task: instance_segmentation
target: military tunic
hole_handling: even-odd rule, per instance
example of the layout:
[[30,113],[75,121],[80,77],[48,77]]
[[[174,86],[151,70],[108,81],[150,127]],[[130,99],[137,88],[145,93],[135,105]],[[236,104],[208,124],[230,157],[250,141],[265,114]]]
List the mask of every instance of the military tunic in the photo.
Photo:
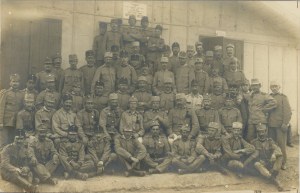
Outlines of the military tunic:
[[88,112],[84,109],[81,109],[77,114],[78,121],[82,128],[85,135],[90,139],[93,135],[94,137],[96,127],[97,127],[99,120],[99,113],[98,111],[94,109],[90,112]]
[[225,155],[223,156],[227,158],[225,159],[234,160],[240,160],[241,156],[240,158],[239,154],[234,153],[234,151],[243,149],[245,150],[245,154],[248,155],[253,154],[255,151],[255,147],[251,144],[247,142],[241,137],[236,138],[233,136],[229,136],[231,137],[224,137],[222,140],[222,145]]
[[128,109],[128,103],[130,96],[128,93],[123,93],[120,91],[117,92],[118,98],[118,104],[121,109],[125,111],[126,110]]
[[71,91],[72,99],[73,99],[72,102],[72,111],[75,113],[79,112],[82,108],[83,110],[83,106],[84,100],[83,102],[83,97],[82,95],[78,95],[72,92]]
[[186,100],[191,102],[191,107],[192,105],[193,110],[195,110],[195,111],[202,108],[201,104],[202,106],[203,96],[200,94],[195,94],[191,93],[187,95],[186,96]]
[[134,134],[138,134],[138,136],[142,137],[145,133],[144,127],[143,124],[143,116],[136,111],[134,112],[129,111],[131,110],[127,110],[122,113],[120,121],[120,133],[123,134],[123,131],[127,129],[127,128],[131,128],[133,130]]
[[143,102],[147,104],[147,106],[149,106],[149,102],[151,101],[152,94],[148,93],[150,92],[140,90],[136,90],[133,94],[133,96],[135,96],[138,100],[138,102]]
[[[138,53],[136,54],[132,54],[129,59],[129,63],[131,67],[132,66],[135,70],[138,77],[142,75],[142,67],[145,65],[146,61],[144,56]],[[153,73],[152,69],[150,68],[151,75]],[[135,57],[135,59],[133,60],[130,58]],[[150,64],[149,65],[150,67]]]
[[153,91],[155,93],[158,95],[164,90],[164,83],[166,79],[171,79],[172,81],[173,86],[173,90],[176,90],[175,81],[174,75],[173,72],[166,70],[165,71],[161,70],[162,71],[158,71],[155,73],[152,85]]
[[208,109],[205,109],[203,108],[199,110],[196,110],[196,114],[198,118],[200,128],[200,132],[202,133],[206,133],[207,131],[208,124],[211,122],[219,122],[219,116],[218,111],[212,108]]
[[173,107],[174,109],[175,103],[175,94],[173,91],[169,93],[163,92],[161,93],[160,98],[161,99],[160,103],[160,107],[165,110],[169,112]]
[[84,85],[84,81],[83,74],[81,70],[75,69],[67,68],[64,72],[60,82],[60,87],[59,91],[62,93],[68,93],[72,91],[73,87],[73,86],[78,84],[81,85],[81,89],[83,92]]
[[38,91],[39,92],[40,92],[46,89],[47,87],[47,80],[49,76],[54,76],[55,78],[56,83],[55,84],[55,85],[59,84],[57,83],[58,79],[57,74],[54,70],[50,72],[42,71],[37,73],[36,76],[37,80],[36,78],[36,87]]
[[186,64],[184,65],[180,65],[175,71],[175,81],[178,93],[183,93],[187,94],[190,93],[191,89],[191,83],[195,78],[195,73],[193,69],[194,68],[192,68]]
[[237,86],[238,88],[244,83],[246,78],[243,72],[241,71],[226,71],[224,75],[224,77],[226,80],[229,87],[233,86]]
[[122,78],[126,78],[128,80],[129,92],[130,93],[134,92],[137,82],[137,75],[135,70],[132,66],[128,65],[124,66],[121,65],[116,68],[116,84],[119,85],[119,80]]
[[93,78],[96,70],[96,66],[92,65],[93,66],[86,65],[84,66],[83,66],[78,70],[82,71],[83,75],[84,88],[83,86],[84,94],[86,95],[90,94],[92,89],[91,87]]
[[55,112],[55,110],[53,109],[48,109],[44,107],[42,108],[36,112],[35,117],[35,127],[36,131],[40,130],[41,129],[45,129],[49,132],[46,133],[53,133],[52,130],[52,117]]
[[99,112],[101,112],[106,106],[107,108],[108,100],[108,96],[102,95],[101,96],[93,95],[94,104],[94,108]]
[[210,84],[209,82],[209,80],[210,82],[208,73],[203,70],[201,70],[199,71],[195,70],[195,81],[199,83],[198,84],[199,89],[198,87],[199,94],[203,95],[207,93],[208,93]]
[[16,128],[19,129],[24,129],[27,137],[35,135],[35,110],[29,111],[24,109],[20,111],[19,111],[17,115]]
[[61,95],[58,92],[49,90],[50,89],[46,89],[44,90],[38,94],[36,101],[36,108],[39,109],[43,106],[44,106],[45,96],[46,98],[47,93],[51,93],[51,94],[53,97],[55,101],[54,108],[57,109],[59,108],[60,104],[60,99]]
[[179,57],[177,56],[171,55],[173,56],[169,57],[169,62],[167,66],[167,68],[168,70],[173,72],[174,74],[176,70],[180,65]]
[[216,155],[219,159],[222,155],[222,142],[221,138],[217,138],[215,137],[212,139],[211,139],[206,135],[199,135],[199,136],[197,139],[197,143],[195,151],[199,154],[202,155],[207,156],[209,153],[212,154]]
[[117,31],[107,31],[104,36],[104,40],[103,44],[105,47],[105,51],[111,51],[111,47],[114,45],[115,45],[122,49],[123,47],[123,38],[121,32]]
[[171,134],[169,128],[169,122],[167,112],[164,110],[157,110],[151,109],[145,112],[143,118],[144,116],[144,126],[145,130],[149,131],[150,127],[150,126],[152,122],[156,116],[160,116],[163,120],[159,121],[160,125],[163,129],[164,134]]
[[104,41],[105,41],[104,38],[105,38],[105,34],[99,34],[101,35],[97,35],[94,39],[93,44],[93,50],[95,54],[95,57],[96,61],[103,61],[104,59],[104,54],[106,50],[106,45]]
[[[91,89],[95,87],[95,84],[98,80],[103,82],[104,84],[104,92],[107,96],[110,93],[115,91],[116,77],[116,69],[111,66],[107,66],[109,65],[105,64],[102,66],[98,67],[93,78]],[[94,88],[92,91],[92,93],[94,93]]]
[[221,94],[217,95],[213,93],[211,96],[211,107],[217,110],[218,110],[224,107],[226,99],[227,98],[223,95],[225,94]]
[[213,77],[211,76],[209,80],[209,86],[210,84],[209,91],[209,92],[213,92],[214,82],[222,83],[221,84],[221,86],[224,93],[226,93],[228,91],[228,87],[227,83],[225,79],[219,76]]
[[219,110],[219,115],[221,124],[224,126],[227,131],[231,130],[233,121],[234,122],[240,122],[241,124],[242,120],[241,114],[239,110],[240,109],[235,108],[231,108],[229,109],[225,107],[224,107]]
[[54,68],[53,73],[55,73],[56,79],[57,77],[56,84],[56,91],[59,91],[59,88],[61,80],[63,76],[64,70],[63,69],[59,67],[60,68]]
[[147,59],[149,62],[153,62],[154,65],[152,71],[154,73],[158,71],[158,65],[159,65],[162,54],[164,47],[165,44],[164,39],[155,37],[150,37],[148,41],[148,46]]
[[123,110],[119,107],[116,108],[118,109],[112,110],[110,106],[109,106],[105,108],[100,112],[99,124],[101,128],[103,128],[104,133],[107,134],[115,134],[119,133],[119,125],[121,116],[123,112]]

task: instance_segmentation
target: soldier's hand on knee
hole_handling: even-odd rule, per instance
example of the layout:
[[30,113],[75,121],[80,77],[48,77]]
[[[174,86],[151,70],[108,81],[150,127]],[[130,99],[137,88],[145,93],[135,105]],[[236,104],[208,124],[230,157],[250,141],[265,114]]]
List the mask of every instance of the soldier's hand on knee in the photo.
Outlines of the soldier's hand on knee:
[[136,163],[140,161],[138,159],[134,157],[130,157],[131,160]]
[[22,173],[22,170],[20,168],[16,168],[15,171],[20,174]]
[[103,161],[99,161],[97,164],[97,167],[100,167],[104,165]]
[[276,155],[274,154],[273,153],[270,159],[270,162],[275,162],[276,160]]

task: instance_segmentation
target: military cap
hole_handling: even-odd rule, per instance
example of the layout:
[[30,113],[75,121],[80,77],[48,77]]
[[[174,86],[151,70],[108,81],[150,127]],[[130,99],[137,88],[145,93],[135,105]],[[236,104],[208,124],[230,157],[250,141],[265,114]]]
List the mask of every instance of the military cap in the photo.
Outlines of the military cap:
[[87,50],[85,53],[86,58],[87,57],[91,56],[95,56],[95,54],[93,50]]
[[228,44],[227,43],[226,48],[234,48],[234,45],[232,44]]
[[10,81],[19,81],[20,79],[20,78],[19,74],[11,74],[10,77]]
[[148,21],[148,16],[143,16],[141,20],[141,22],[146,22],[147,21],[148,23],[149,19]]
[[138,81],[146,81],[147,83],[147,78],[144,76],[140,76],[139,78],[138,76]]
[[129,16],[129,19],[136,19],[136,16],[132,14]]
[[250,83],[248,79],[245,79],[243,83],[241,84],[244,85],[250,85]]
[[104,88],[104,83],[102,81],[98,80],[97,80],[95,84],[95,86],[103,86]]
[[203,95],[203,101],[206,100],[211,101],[212,99],[211,100],[211,95],[207,93],[208,94]]
[[176,47],[180,48],[180,46],[178,42],[174,42],[172,45],[172,48]]
[[259,80],[256,78],[252,79],[251,80],[251,85],[256,85],[261,84]]
[[144,108],[146,107],[146,103],[141,101],[139,101],[138,104],[138,108],[141,108],[139,109]]
[[151,102],[160,102],[160,96],[152,96],[151,98]]
[[85,96],[85,103],[88,102],[94,102],[94,98],[90,95],[86,95],[88,96]]
[[195,43],[195,47],[202,46],[204,44],[200,41],[198,41]]
[[194,51],[194,46],[190,45],[187,45],[187,51],[192,50],[190,51]]
[[129,54],[126,50],[121,50],[120,53],[120,57],[122,58],[126,58],[130,55]]
[[222,50],[222,46],[218,45],[217,44],[214,48],[215,51],[220,50]]
[[33,74],[32,74],[30,75],[29,75],[27,80],[30,81],[36,82],[37,77]]
[[105,58],[112,58],[113,56],[114,55],[110,52],[105,52],[104,57]]
[[65,101],[69,100],[73,100],[73,99],[72,95],[71,95],[67,93],[68,94],[64,94],[62,97],[62,100]]
[[229,65],[230,64],[236,64],[238,61],[239,60],[235,57],[231,58]]
[[21,138],[25,138],[26,137],[25,132],[25,130],[23,129],[19,129],[19,128],[15,130],[15,137]]
[[161,25],[156,25],[155,29],[158,29],[162,31],[163,29]]
[[220,128],[219,123],[215,122],[211,122],[208,124],[208,128],[220,129],[218,128]]
[[185,99],[185,94],[183,93],[177,93],[175,97],[177,101],[178,100],[181,99]]
[[78,60],[77,55],[75,54],[70,54],[69,57],[70,62],[72,60]]
[[118,19],[114,18],[112,20],[111,18],[111,23],[114,23],[119,24],[119,23]]
[[159,122],[155,120],[153,120],[152,122],[151,120],[150,126],[151,128],[155,126],[159,126]]
[[127,86],[128,82],[128,79],[124,77],[121,77],[118,82],[120,84],[126,84]]
[[276,81],[274,80],[270,82],[270,86],[280,86],[280,84]]
[[184,124],[181,128],[180,126],[180,131],[190,131],[190,128],[188,124],[185,125]]
[[139,47],[140,45],[141,44],[137,41],[133,41],[135,42],[132,42],[132,46]]
[[44,64],[51,64],[49,65],[53,64],[53,62],[51,58],[50,57],[46,57],[44,61]]
[[77,134],[78,130],[78,127],[75,125],[70,125],[68,129],[68,133],[71,134]]
[[258,131],[262,131],[267,130],[267,128],[266,124],[265,124],[260,123],[256,125],[256,129],[257,133]]
[[110,93],[109,96],[109,100],[118,100],[118,95],[115,93]]
[[195,80],[192,80],[191,85],[192,86],[198,86],[199,84],[199,82]]
[[214,57],[213,56],[213,51],[206,51],[206,56]]
[[24,97],[24,101],[35,101],[35,99],[34,94],[28,93],[26,93]]
[[139,61],[139,55],[137,54],[132,54],[130,58],[131,61]]
[[203,63],[203,59],[201,58],[196,58],[195,60],[195,64],[198,63]]
[[45,96],[44,100],[48,102],[53,102],[54,103],[55,102],[55,98],[53,93],[49,92],[48,91],[45,95]]
[[160,62],[163,63],[168,63],[169,61],[168,57],[162,57]]
[[131,96],[129,99],[129,103],[132,102],[138,102],[138,100],[135,96]]
[[62,59],[61,54],[59,53],[57,53],[52,57],[53,61],[57,59]]
[[120,50],[118,45],[112,45],[111,48],[111,52],[118,52]]
[[179,58],[187,58],[187,56],[186,52],[182,51],[180,51],[179,54]]
[[164,81],[165,85],[167,83],[173,83],[173,82],[172,78],[166,77],[165,79],[164,77]]
[[232,128],[242,129],[243,125],[241,122],[233,122],[232,124]]
[[107,26],[107,23],[105,22],[99,22],[99,27],[101,28],[105,28],[106,30]]

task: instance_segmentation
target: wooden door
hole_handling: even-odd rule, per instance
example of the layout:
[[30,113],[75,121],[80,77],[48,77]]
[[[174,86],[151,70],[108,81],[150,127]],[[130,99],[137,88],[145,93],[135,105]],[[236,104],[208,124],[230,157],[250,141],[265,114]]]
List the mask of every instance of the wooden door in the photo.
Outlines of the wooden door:
[[31,21],[11,18],[6,21],[2,27],[2,34],[1,71],[1,88],[9,88],[9,75],[14,73],[18,73],[21,78],[21,87],[24,88],[27,79],[29,74],[35,74],[43,69],[43,62],[46,56],[52,57],[56,53],[61,53],[62,20],[48,19],[44,19]]

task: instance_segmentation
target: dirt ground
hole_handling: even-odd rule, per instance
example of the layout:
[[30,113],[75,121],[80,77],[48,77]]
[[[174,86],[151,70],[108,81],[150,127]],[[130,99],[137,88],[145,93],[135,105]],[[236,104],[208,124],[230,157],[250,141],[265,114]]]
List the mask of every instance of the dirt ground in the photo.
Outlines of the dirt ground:
[[[261,192],[266,193],[277,192],[276,186],[258,177],[246,176],[239,178],[234,174],[232,172],[229,176],[225,176],[217,172],[207,172],[203,173],[179,175],[172,173],[149,175],[144,177],[127,177],[116,175],[106,175],[89,179],[87,181],[69,180],[63,180],[62,178],[56,186],[40,185],[39,188],[40,192],[83,192],[87,193],[92,192],[116,192],[127,193],[132,192],[147,193],[151,192],[168,193],[176,192],[181,193],[217,192],[244,193],[253,192],[253,190],[261,190]],[[293,148],[288,147],[288,165],[287,170],[282,170],[278,176],[285,188],[291,192],[296,192],[299,187],[299,142],[297,138]],[[0,179],[0,192],[20,192],[21,189],[10,183]]]

